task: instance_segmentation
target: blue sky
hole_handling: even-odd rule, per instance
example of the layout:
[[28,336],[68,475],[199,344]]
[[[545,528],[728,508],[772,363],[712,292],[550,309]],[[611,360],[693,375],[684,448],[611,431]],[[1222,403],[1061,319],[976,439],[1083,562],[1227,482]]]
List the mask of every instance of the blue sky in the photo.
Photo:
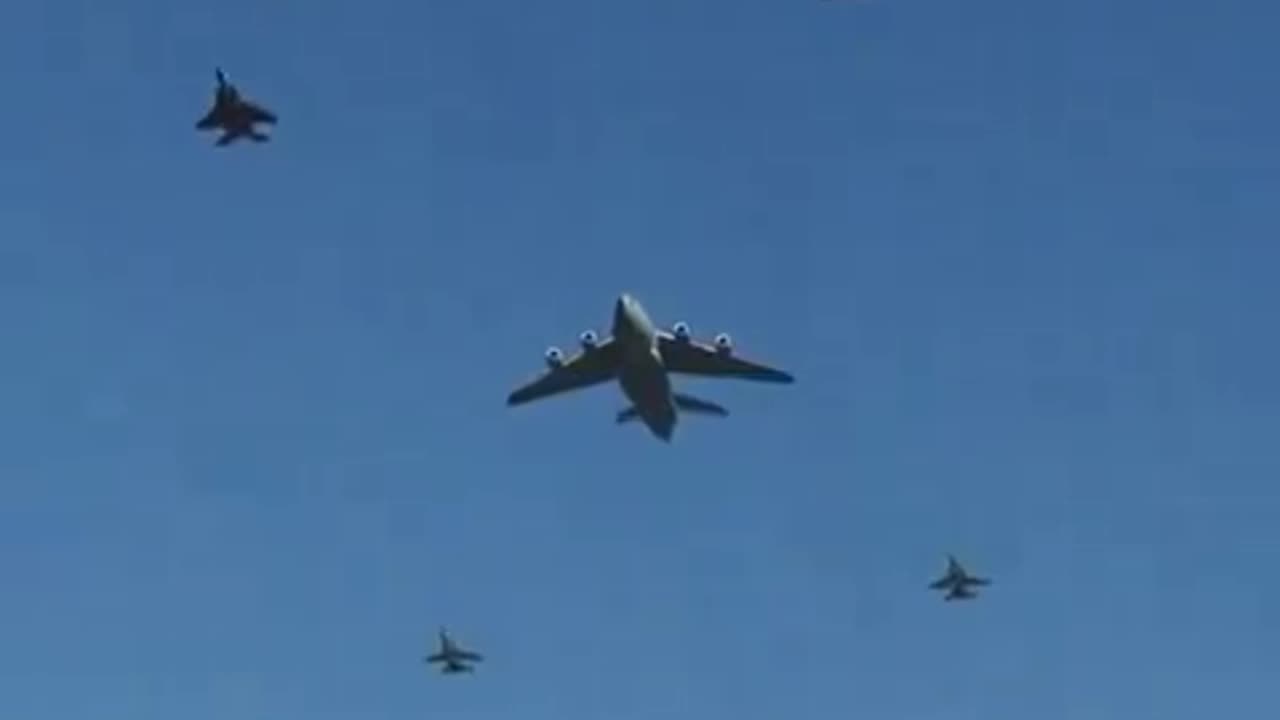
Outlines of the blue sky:
[[[0,374],[0,715],[24,720],[315,719],[595,720],[837,718],[1058,719],[1253,717],[1272,704],[1280,635],[1275,428],[1280,347],[1275,338],[1280,106],[1273,91],[1275,5],[1257,0],[1030,3],[1011,0],[718,0],[437,2],[18,0],[0,9],[0,64],[9,98],[0,181]],[[729,420],[686,418],[670,447],[611,418],[625,402],[612,386],[509,411],[504,395],[541,368],[543,349],[606,325],[614,296],[633,291],[659,322],[732,333],[742,352],[795,371],[794,387],[684,380],[678,385],[730,406]],[[216,65],[282,117],[272,144],[216,150],[191,128],[208,104]],[[475,678],[438,678],[419,664],[438,623],[491,658]],[[951,550],[997,582],[980,603],[947,606],[924,590]]]

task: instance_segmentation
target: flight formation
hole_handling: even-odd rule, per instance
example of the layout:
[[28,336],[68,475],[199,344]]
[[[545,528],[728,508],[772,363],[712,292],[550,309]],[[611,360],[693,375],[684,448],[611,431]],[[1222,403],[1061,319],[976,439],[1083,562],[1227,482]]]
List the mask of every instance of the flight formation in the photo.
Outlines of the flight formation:
[[[621,425],[640,423],[658,440],[671,443],[681,414],[726,418],[730,412],[718,403],[675,390],[671,375],[737,379],[772,384],[790,384],[796,380],[789,372],[739,355],[728,333],[720,333],[707,342],[695,339],[687,322],[675,322],[669,331],[657,327],[637,298],[623,292],[614,301],[610,334],[603,338],[591,329],[580,333],[578,351],[570,357],[554,345],[545,351],[545,371],[509,393],[506,403],[511,408],[546,398],[615,381],[627,403],[616,412],[615,422]],[[220,68],[216,68],[213,105],[195,125],[197,130],[221,132],[213,144],[222,148],[243,139],[259,144],[271,139],[260,127],[278,125],[276,114],[244,96]],[[443,626],[437,634],[438,649],[423,659],[446,675],[471,674],[485,656],[461,646]],[[991,585],[990,579],[970,575],[953,555],[947,555],[945,575],[927,586],[942,592],[945,601],[976,599],[976,588]]]

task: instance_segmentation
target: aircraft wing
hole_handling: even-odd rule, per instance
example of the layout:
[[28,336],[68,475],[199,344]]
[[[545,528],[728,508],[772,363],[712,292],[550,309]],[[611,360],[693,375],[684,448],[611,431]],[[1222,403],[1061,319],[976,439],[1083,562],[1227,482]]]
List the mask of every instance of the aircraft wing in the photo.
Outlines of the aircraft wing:
[[940,579],[929,584],[930,589],[938,590],[946,588],[950,583],[950,577],[944,577]]
[[509,406],[519,405],[554,395],[584,388],[613,379],[616,375],[620,362],[620,346],[612,337],[601,341],[594,349],[582,351],[510,394],[507,400]]
[[246,101],[242,101],[241,106],[244,112],[252,122],[258,122],[272,124],[276,124],[278,120],[275,114],[252,102]]
[[196,124],[196,129],[201,130],[208,130],[213,129],[218,126],[218,109],[216,106],[208,111],[206,115],[201,118]]
[[702,376],[734,378],[777,383],[794,383],[794,377],[786,372],[738,357],[731,353],[722,353],[714,346],[691,339],[684,340],[664,332],[658,335],[658,346],[666,369],[671,372]]
[[480,662],[484,659],[481,654],[467,650],[458,650],[453,656],[458,660],[469,662]]
[[441,652],[437,652],[426,657],[424,662],[430,663],[434,663],[443,662],[447,660],[447,655]]

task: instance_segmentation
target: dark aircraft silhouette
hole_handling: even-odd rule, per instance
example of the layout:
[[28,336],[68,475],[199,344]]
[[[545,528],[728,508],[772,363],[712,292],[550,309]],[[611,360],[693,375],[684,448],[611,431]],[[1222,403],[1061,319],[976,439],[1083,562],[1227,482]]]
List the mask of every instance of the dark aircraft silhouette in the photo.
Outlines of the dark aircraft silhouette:
[[946,574],[940,579],[930,584],[930,588],[936,590],[947,590],[944,600],[949,601],[974,599],[977,595],[972,588],[987,586],[992,582],[988,579],[969,575],[954,556],[948,555],[948,563]]
[[213,106],[203,118],[197,122],[196,129],[203,131],[221,129],[223,133],[216,142],[216,146],[225,146],[241,138],[248,138],[256,142],[266,142],[270,137],[258,131],[255,126],[260,123],[272,125],[277,124],[277,117],[260,106],[242,97],[236,87],[228,82],[224,72],[219,67],[216,71],[217,85]]
[[546,352],[547,371],[509,395],[507,405],[513,406],[616,379],[631,405],[617,414],[617,423],[640,419],[657,438],[670,442],[677,420],[677,411],[707,415],[724,416],[728,414],[724,408],[708,401],[672,391],[669,372],[708,377],[726,377],[776,383],[792,383],[794,378],[786,372],[744,359],[734,354],[729,335],[719,334],[710,345],[693,339],[686,323],[675,323],[672,333],[657,329],[637,300],[624,293],[615,302],[611,337],[601,339],[590,329],[580,336],[582,351],[566,359],[557,347]]
[[467,663],[483,662],[483,656],[477,653],[463,649],[452,640],[444,628],[440,628],[438,635],[440,647],[439,651],[426,657],[424,661],[430,664],[441,663],[441,674],[473,673],[475,668]]

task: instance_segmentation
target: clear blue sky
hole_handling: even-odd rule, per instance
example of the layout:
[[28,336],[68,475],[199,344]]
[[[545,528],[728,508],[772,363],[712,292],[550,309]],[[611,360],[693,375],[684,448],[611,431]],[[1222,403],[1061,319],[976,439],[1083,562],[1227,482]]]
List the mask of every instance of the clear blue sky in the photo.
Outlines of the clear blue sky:
[[[480,2],[17,0],[0,9],[0,72],[6,87],[0,225],[0,715],[15,720],[420,719],[499,720],[1055,719],[1257,717],[1272,706],[1280,662],[1277,261],[1280,136],[1275,3],[1234,1],[802,0],[487,0]],[[734,411],[728,420],[686,418],[670,447],[611,419],[624,402],[614,386],[508,411],[504,395],[541,368],[543,350],[606,324],[614,296],[631,290],[663,325],[687,319],[701,335],[730,331],[743,352],[795,371],[794,387],[682,381]],[[283,118],[272,144],[217,150],[191,126],[208,106],[215,65]],[[951,550],[997,582],[981,602],[948,606],[924,589]],[[491,658],[476,677],[440,678],[419,664],[439,623]]]

